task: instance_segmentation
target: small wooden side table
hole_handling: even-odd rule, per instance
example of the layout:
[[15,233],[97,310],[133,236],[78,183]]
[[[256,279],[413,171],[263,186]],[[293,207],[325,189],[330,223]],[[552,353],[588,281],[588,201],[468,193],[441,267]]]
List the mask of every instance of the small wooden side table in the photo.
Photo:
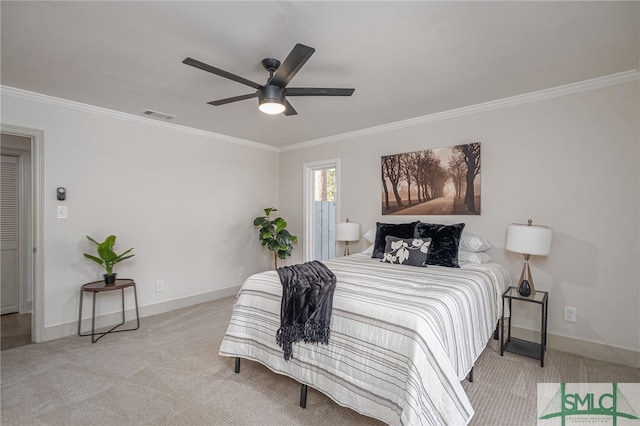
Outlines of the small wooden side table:
[[[92,336],[92,343],[94,343],[107,334],[115,332],[131,331],[139,329],[140,324],[136,285],[133,279],[117,279],[113,285],[106,285],[104,280],[91,282],[81,286],[80,293],[80,301],[78,327],[78,336]],[[96,293],[121,290],[122,304],[122,322],[114,326],[106,332],[95,332]],[[137,324],[135,328],[115,330],[125,323],[125,312],[124,289],[132,286],[134,292],[136,315],[136,320]],[[81,326],[83,307],[84,292],[89,292],[93,294],[93,304],[91,326],[91,333],[81,334]]]

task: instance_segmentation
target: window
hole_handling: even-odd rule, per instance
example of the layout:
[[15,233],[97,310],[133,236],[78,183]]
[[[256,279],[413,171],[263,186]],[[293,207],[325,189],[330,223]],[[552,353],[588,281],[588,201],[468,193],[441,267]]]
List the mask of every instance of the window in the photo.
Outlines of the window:
[[335,228],[338,206],[339,159],[334,159],[304,164],[304,243],[304,261],[332,259],[336,254]]

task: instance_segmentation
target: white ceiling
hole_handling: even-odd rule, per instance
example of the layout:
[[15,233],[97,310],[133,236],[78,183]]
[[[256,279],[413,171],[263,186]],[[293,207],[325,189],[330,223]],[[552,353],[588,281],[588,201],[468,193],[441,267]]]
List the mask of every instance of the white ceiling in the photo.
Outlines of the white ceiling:
[[[640,2],[283,2],[152,1],[124,2],[1,1],[1,81],[3,85],[137,115],[149,109],[177,116],[172,123],[280,147],[321,138],[638,68],[640,57]],[[258,111],[256,98],[214,108],[205,102],[253,92],[250,88],[181,63],[188,56],[262,84],[268,75],[259,62],[268,56],[283,60],[297,42],[312,46],[317,50],[288,86],[295,87],[356,87],[353,97],[296,97],[289,99],[298,112],[298,116],[268,116]]]

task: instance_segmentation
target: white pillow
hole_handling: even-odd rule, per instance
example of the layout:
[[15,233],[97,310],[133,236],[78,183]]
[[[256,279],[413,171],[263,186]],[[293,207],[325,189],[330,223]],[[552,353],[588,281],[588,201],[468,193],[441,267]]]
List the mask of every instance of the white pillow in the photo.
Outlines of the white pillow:
[[364,254],[369,254],[369,255],[373,254],[374,246],[375,245],[371,245],[362,252]]
[[465,263],[482,264],[486,263],[492,260],[490,256],[486,253],[482,252],[472,252],[460,250],[458,252],[458,260],[460,263],[465,262]]
[[467,231],[463,231],[461,237],[459,245],[459,250],[470,252],[483,252],[487,250],[492,247],[492,244],[485,238]]
[[371,243],[375,243],[376,232],[376,228],[371,228],[364,234],[364,238],[368,240]]

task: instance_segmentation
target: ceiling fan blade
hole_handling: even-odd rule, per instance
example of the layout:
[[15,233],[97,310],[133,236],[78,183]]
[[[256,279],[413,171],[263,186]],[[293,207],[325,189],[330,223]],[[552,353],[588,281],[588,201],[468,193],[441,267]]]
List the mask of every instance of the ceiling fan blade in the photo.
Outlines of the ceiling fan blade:
[[289,102],[288,100],[285,100],[286,110],[282,113],[286,116],[297,115],[297,112]]
[[268,84],[276,85],[280,87],[285,87],[315,51],[316,49],[297,43],[287,57],[278,68]]
[[218,68],[212,66],[189,57],[182,61],[184,64],[189,65],[214,74],[237,82],[248,86],[257,89],[261,87],[259,84]]
[[218,100],[214,101],[207,102],[208,104],[216,106],[224,105],[230,103],[243,100],[254,98],[258,96],[258,92],[255,92],[255,93],[244,95],[237,96]]
[[299,88],[286,88],[286,95],[289,96],[351,96],[355,89],[351,88],[346,89],[342,88]]

